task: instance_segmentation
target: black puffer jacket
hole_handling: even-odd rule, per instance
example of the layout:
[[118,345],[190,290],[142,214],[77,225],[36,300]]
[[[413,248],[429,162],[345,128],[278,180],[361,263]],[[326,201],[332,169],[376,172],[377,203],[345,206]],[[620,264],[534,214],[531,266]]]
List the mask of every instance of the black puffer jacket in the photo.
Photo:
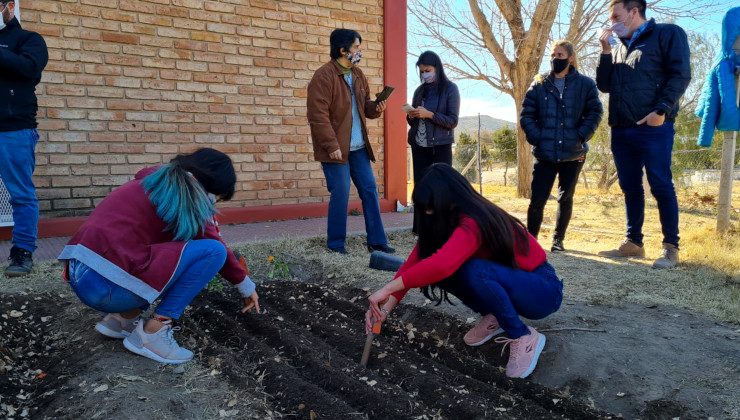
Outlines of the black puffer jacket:
[[423,84],[415,90],[412,102],[412,107],[419,107],[424,101],[424,108],[434,113],[433,119],[406,118],[410,128],[407,139],[409,144],[415,143],[419,123],[424,123],[426,128],[427,142],[428,146],[440,146],[454,143],[454,129],[457,125],[460,108],[460,95],[457,86],[449,80],[441,95],[438,94],[438,83]]
[[35,93],[35,86],[40,82],[42,71],[48,62],[48,53],[46,45],[42,37],[34,32],[23,30],[15,17],[0,32],[0,132],[36,128],[37,99]]
[[521,111],[520,122],[529,143],[533,145],[533,154],[539,160],[562,162],[576,160],[584,156],[588,150],[587,142],[593,135],[602,117],[603,110],[594,81],[588,77],[581,75],[576,69],[572,68],[565,78],[565,85],[562,97],[553,82],[554,75],[538,76],[526,94]]
[[630,127],[653,111],[664,110],[667,119],[675,119],[678,113],[678,102],[691,81],[690,52],[686,34],[679,26],[672,24],[656,24],[654,19],[650,19],[645,29],[628,48],[624,39],[612,50],[612,54],[602,54],[597,69],[596,80],[599,90],[609,94],[609,125],[613,127]]

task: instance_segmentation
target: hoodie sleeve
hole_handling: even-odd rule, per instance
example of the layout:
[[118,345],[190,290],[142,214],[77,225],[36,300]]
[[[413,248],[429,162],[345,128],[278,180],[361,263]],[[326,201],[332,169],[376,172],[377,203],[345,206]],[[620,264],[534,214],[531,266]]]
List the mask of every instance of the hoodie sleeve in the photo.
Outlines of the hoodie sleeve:
[[696,111],[696,115],[701,118],[700,128],[698,136],[697,145],[703,147],[710,147],[712,143],[713,138],[721,104],[720,99],[717,73],[713,70],[708,76],[698,105]]

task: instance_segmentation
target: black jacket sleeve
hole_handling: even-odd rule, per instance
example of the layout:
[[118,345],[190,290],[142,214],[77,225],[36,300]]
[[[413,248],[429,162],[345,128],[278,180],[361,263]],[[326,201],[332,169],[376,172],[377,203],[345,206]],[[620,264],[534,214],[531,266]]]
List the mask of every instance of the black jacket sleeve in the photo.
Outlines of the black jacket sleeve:
[[433,112],[432,122],[438,126],[449,129],[453,129],[457,126],[460,107],[460,95],[457,86],[450,81],[447,87],[447,100],[445,106],[445,113],[437,112]]
[[31,80],[37,80],[41,78],[41,74],[48,61],[48,51],[44,40],[39,34],[31,33],[21,45],[17,53],[10,51],[6,48],[0,48],[0,70],[6,73],[14,74],[15,76]]
[[613,63],[613,57],[611,53],[607,54],[600,54],[599,62],[597,66],[596,73],[596,84],[599,90],[604,93],[609,93],[611,86],[611,75]]
[[582,118],[577,131],[582,142],[586,142],[592,137],[602,118],[603,114],[603,107],[598,95],[598,91],[596,85],[591,79],[584,77],[586,86],[587,93],[584,102],[584,109]]
[[522,104],[522,108],[520,116],[520,125],[525,133],[527,142],[536,146],[540,139],[541,129],[538,123],[537,88],[537,83],[534,81],[526,93]]
[[664,110],[669,116],[677,105],[678,101],[688,87],[691,79],[690,56],[689,47],[686,33],[679,27],[675,25],[667,25],[659,35],[659,41],[664,63],[663,68],[666,76],[665,85],[662,91],[657,104],[655,104],[655,109]]

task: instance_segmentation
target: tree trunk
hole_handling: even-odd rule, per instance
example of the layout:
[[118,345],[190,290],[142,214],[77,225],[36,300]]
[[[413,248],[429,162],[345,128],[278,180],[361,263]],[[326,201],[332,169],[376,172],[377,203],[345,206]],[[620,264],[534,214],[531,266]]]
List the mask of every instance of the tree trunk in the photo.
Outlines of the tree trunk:
[[506,162],[505,163],[504,181],[504,185],[506,188],[507,184],[508,166],[508,161]]
[[[531,146],[527,143],[525,133],[517,121],[517,196],[524,198],[531,198],[531,185],[533,165]],[[527,81],[524,88],[515,87],[513,97],[516,106],[517,118],[520,114],[525,93],[531,81]]]

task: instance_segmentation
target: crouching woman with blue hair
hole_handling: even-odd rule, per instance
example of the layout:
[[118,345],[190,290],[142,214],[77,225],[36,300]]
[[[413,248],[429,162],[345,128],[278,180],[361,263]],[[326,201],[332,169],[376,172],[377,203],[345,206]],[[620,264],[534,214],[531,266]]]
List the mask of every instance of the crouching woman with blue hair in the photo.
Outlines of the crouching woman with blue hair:
[[[146,168],[138,172],[133,180],[116,189],[103,199],[68,243],[58,258],[66,262],[65,279],[83,303],[107,314],[95,327],[98,332],[109,337],[121,339],[128,350],[161,363],[176,364],[183,363],[194,357],[192,352],[179,346],[173,336],[172,322],[180,317],[189,304],[217,273],[237,287],[243,299],[242,313],[254,308],[259,312],[258,295],[246,267],[222,241],[214,219],[216,201],[232,199],[237,179],[231,159],[224,153],[204,147],[191,154],[178,156],[162,166]],[[150,319],[142,320],[141,314],[156,300],[160,300]]]

